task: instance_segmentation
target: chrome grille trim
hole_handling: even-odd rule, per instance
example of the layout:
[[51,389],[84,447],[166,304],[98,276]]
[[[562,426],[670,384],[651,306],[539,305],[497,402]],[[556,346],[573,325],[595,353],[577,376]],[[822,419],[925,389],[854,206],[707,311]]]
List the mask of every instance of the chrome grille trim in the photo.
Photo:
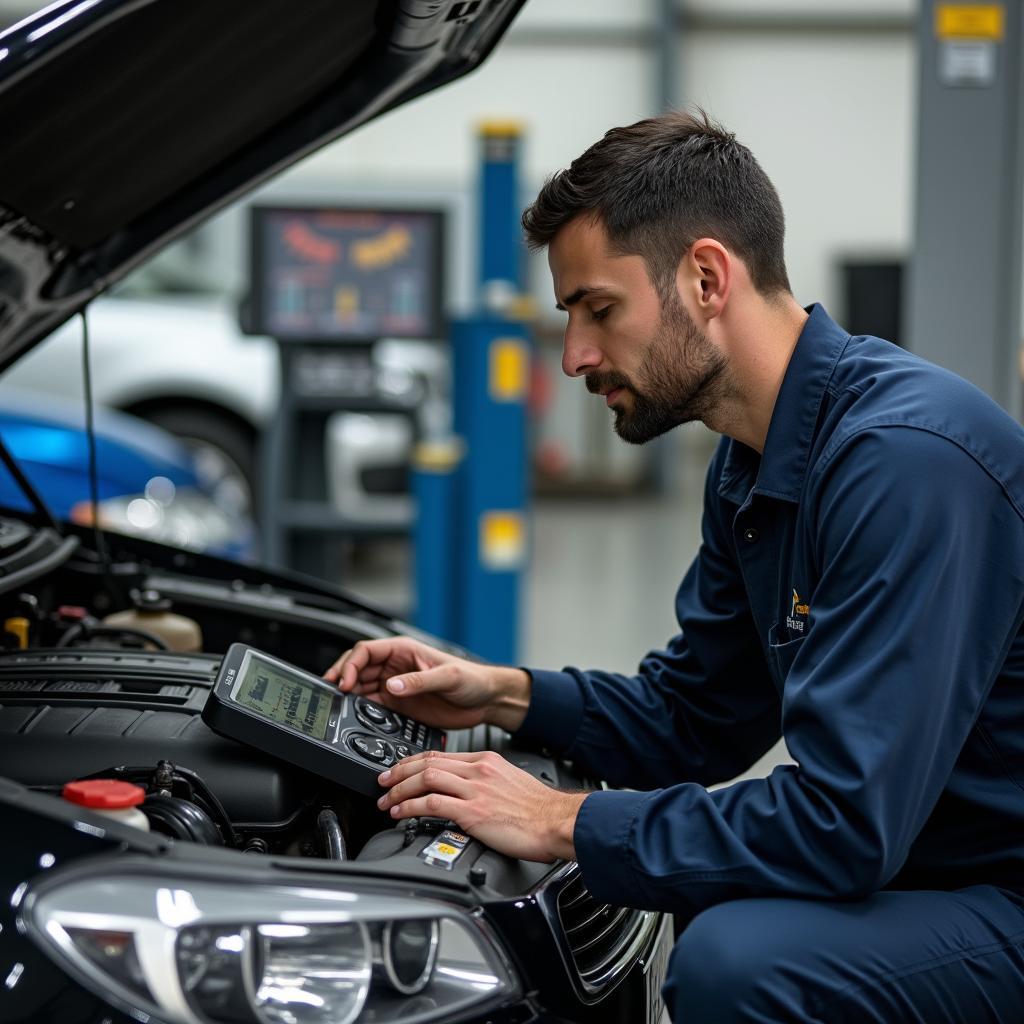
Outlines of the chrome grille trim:
[[571,864],[563,876],[564,880],[556,895],[556,925],[575,975],[574,979],[590,999],[599,998],[624,975],[653,941],[662,918],[661,914],[598,903],[585,888],[577,865]]

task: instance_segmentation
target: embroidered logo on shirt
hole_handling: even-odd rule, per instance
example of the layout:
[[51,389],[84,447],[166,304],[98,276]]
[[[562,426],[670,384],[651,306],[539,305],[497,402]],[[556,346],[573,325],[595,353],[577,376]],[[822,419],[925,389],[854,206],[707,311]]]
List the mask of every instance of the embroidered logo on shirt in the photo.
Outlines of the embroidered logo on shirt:
[[796,632],[803,633],[806,627],[810,608],[809,604],[801,601],[797,590],[793,587],[792,591],[791,608],[790,613],[786,619],[786,625],[789,630]]

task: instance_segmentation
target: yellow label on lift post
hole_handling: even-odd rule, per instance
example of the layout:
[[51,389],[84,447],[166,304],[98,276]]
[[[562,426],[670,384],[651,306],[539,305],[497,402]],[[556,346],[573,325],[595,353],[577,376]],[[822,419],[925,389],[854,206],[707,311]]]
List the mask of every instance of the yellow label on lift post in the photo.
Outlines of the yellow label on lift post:
[[526,544],[526,529],[522,514],[510,511],[490,511],[483,514],[480,527],[480,560],[484,567],[491,570],[509,570],[519,568],[525,560]]
[[498,402],[515,402],[524,400],[527,388],[529,357],[526,343],[521,338],[498,338],[491,342],[489,350],[489,391],[491,399]]
[[936,7],[935,18],[936,36],[940,39],[965,39],[1002,41],[1004,35],[1005,7],[1000,4],[980,4],[976,5],[956,4],[940,4]]

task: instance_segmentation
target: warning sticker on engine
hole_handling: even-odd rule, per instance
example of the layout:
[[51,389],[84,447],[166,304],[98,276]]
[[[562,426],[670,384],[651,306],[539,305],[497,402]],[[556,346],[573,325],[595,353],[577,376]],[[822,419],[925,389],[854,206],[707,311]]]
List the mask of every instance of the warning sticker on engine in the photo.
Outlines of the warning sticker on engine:
[[470,841],[468,836],[455,832],[446,830],[442,832],[418,854],[426,863],[442,867],[447,870],[451,869]]

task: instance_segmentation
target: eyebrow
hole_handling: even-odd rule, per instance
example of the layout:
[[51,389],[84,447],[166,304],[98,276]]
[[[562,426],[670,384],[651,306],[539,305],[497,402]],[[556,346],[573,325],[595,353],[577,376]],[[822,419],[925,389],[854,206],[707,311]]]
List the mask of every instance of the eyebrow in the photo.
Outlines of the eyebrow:
[[598,287],[585,285],[578,288],[573,292],[555,305],[556,310],[565,311],[571,306],[577,303],[592,292],[602,290]]

